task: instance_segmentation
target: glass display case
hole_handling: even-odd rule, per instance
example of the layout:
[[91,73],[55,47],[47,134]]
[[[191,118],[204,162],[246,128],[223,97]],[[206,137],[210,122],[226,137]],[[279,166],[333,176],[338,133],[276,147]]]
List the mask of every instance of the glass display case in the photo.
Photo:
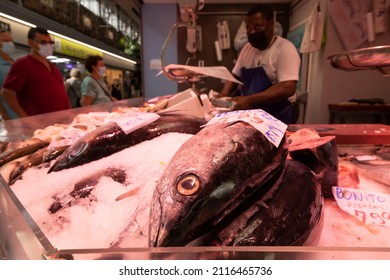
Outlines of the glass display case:
[[[344,246],[291,246],[275,247],[271,246],[263,247],[175,247],[153,248],[145,247],[111,248],[57,248],[45,235],[4,179],[0,175],[0,256],[4,259],[116,259],[124,260],[129,259],[147,260],[152,259],[331,259],[390,259],[390,247],[379,244],[373,247],[348,245]],[[29,138],[36,129],[57,123],[70,123],[77,114],[89,112],[110,111],[119,106],[137,106],[143,103],[143,100],[126,100],[100,106],[95,106],[59,112],[16,120],[3,122],[2,141],[14,141]],[[340,149],[343,153],[353,150],[362,150],[373,147],[367,143],[363,146],[343,144]],[[332,217],[325,217],[331,220]]]

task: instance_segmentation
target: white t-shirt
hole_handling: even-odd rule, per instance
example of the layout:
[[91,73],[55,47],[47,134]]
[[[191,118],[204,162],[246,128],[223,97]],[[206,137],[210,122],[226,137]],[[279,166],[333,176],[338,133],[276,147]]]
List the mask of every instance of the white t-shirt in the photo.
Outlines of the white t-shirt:
[[[298,81],[299,77],[300,59],[299,55],[294,45],[286,39],[276,35],[276,39],[272,45],[267,50],[259,50],[255,48],[248,42],[243,48],[232,71],[236,76],[241,77],[241,68],[256,68],[262,65],[272,84],[280,82],[293,80]],[[291,101],[295,101],[295,94],[294,97],[288,99]]]

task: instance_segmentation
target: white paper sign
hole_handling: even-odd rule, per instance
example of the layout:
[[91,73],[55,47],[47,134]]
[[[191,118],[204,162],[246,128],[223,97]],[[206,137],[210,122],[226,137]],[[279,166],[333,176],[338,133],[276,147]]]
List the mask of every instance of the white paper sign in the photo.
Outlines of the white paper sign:
[[116,118],[111,121],[114,122],[127,134],[139,128],[149,124],[155,121],[160,117],[159,115],[155,113],[139,112],[129,112]]
[[242,110],[219,113],[204,126],[216,124],[220,124],[225,123],[225,124],[232,123],[239,121],[245,122],[249,124],[258,130],[273,144],[278,147],[284,135],[287,128],[287,125],[282,122],[266,112],[260,109],[254,110]]
[[367,27],[366,14],[371,4],[372,6],[372,1],[362,0],[330,0],[328,6],[329,14],[333,21],[344,45],[347,50],[352,50],[354,49],[367,40]]
[[[198,74],[210,77],[218,78],[223,80],[230,81],[240,84],[243,84],[233,76],[226,67],[222,66],[202,67],[191,66],[187,65],[174,64],[170,64],[165,67],[166,71],[173,70],[180,70],[182,71],[184,76],[187,75]],[[156,75],[159,75],[163,73],[163,71],[161,71]]]
[[323,20],[322,13],[314,9],[310,18],[310,20],[307,24],[300,49],[300,52],[303,53],[315,52],[319,50],[320,50],[322,42],[323,30]]
[[336,200],[339,207],[344,211],[360,220],[364,224],[385,226],[390,228],[390,195],[386,194],[367,191],[360,189],[333,187],[332,189],[333,195]]

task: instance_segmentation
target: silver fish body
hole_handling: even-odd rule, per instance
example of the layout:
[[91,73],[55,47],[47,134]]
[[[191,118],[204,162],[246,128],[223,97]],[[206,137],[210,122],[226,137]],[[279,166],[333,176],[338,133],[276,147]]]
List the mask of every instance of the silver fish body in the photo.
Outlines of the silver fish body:
[[31,139],[24,141],[21,142],[20,145],[10,145],[10,148],[7,149],[1,153],[0,154],[0,166],[4,165],[6,163],[23,156],[32,154],[38,150],[49,145],[49,143],[36,138],[31,138]]
[[390,186],[390,162],[386,161],[383,162],[379,161],[378,162],[374,161],[360,161],[356,158],[352,158],[351,161],[358,169],[360,173],[373,180],[388,186]]
[[258,131],[248,124],[238,122],[231,125],[216,125],[205,128],[182,145],[173,157],[164,172],[154,192],[150,211],[149,246],[184,246],[208,233],[210,229],[218,225],[252,195],[257,192],[264,192],[268,190],[262,190],[263,183],[271,179],[283,168],[287,153],[287,143],[284,138],[278,149],[274,146]]
[[9,185],[10,185],[14,184],[16,180],[22,179],[22,176],[25,171],[29,168],[33,166],[37,166],[43,163],[44,158],[43,157],[44,152],[45,154],[46,148],[46,147],[40,149],[29,155],[24,159],[19,162],[11,173],[10,176],[9,181]]
[[165,133],[172,132],[195,134],[200,130],[206,120],[187,115],[181,115],[173,114],[171,115],[164,115],[154,122],[127,134],[115,123],[113,122],[98,128],[79,139],[63,152],[56,160],[49,169],[48,173],[54,171],[58,171],[81,165],[110,155],[114,153],[135,145],[147,140],[150,140]]
[[22,159],[16,164],[9,177],[9,185],[14,184],[17,180],[21,179],[24,172],[29,168],[33,166],[38,166],[43,163],[47,163],[59,156],[68,146],[64,146],[62,147],[51,148],[45,147],[40,149],[36,151],[32,154],[27,155],[24,159]]

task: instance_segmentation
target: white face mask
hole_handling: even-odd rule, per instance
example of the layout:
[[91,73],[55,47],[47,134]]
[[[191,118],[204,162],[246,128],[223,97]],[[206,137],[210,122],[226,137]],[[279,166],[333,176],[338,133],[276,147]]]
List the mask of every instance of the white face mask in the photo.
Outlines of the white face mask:
[[13,42],[4,42],[3,41],[1,50],[9,55],[13,54],[15,50],[15,46]]
[[106,71],[106,67],[105,66],[101,66],[99,69],[98,73],[100,77],[103,77],[105,75]]
[[47,58],[49,56],[53,54],[53,46],[50,44],[43,45],[41,44],[37,44],[39,45],[39,49],[38,53],[43,57]]

